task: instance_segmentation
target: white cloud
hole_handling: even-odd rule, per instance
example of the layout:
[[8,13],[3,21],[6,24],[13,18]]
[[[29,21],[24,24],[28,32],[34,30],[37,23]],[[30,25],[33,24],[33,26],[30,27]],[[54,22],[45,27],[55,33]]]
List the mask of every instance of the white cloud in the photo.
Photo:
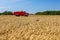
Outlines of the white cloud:
[[18,2],[21,1],[25,1],[23,0],[6,0],[12,3]]
[[7,8],[2,6],[1,5],[0,9],[5,8]]
[[0,5],[0,9],[9,9],[11,7],[1,6]]
[[0,0],[0,4],[4,4],[11,3],[15,3],[21,1],[25,1],[23,0]]

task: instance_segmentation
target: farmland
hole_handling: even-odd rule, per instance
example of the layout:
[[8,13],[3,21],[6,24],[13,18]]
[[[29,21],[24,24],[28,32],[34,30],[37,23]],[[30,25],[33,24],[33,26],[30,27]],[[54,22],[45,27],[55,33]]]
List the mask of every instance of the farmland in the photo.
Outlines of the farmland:
[[52,16],[49,15],[30,15],[27,17],[23,16],[17,17],[13,15],[0,15],[0,40],[60,40],[60,16],[56,15],[52,15],[54,16],[51,15]]

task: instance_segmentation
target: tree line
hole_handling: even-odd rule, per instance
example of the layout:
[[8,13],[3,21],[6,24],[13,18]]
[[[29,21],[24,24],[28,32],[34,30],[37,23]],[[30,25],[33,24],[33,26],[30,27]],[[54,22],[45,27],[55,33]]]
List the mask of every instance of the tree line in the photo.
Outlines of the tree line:
[[[35,14],[35,15],[60,15],[60,10],[57,11],[43,11],[43,12],[36,12],[36,13],[30,15],[34,15]],[[4,11],[4,12],[0,13],[0,15],[13,15],[13,12],[10,11]],[[30,13],[29,14],[30,14]]]
[[5,11],[1,13],[0,14],[1,15],[13,15],[13,12],[9,11]]
[[60,15],[60,10],[56,11],[48,11],[40,12],[36,12],[35,15]]

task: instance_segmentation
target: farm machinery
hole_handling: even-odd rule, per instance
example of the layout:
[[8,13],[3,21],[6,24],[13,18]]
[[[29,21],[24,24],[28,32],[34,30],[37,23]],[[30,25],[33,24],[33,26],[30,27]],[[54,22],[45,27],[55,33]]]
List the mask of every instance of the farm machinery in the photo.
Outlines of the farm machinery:
[[17,11],[13,13],[15,16],[28,16],[30,14],[25,11]]

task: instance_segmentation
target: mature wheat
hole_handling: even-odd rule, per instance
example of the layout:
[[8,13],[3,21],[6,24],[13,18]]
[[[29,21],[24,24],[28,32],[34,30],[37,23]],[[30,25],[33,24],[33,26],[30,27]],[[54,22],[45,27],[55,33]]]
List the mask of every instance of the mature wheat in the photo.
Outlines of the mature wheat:
[[48,15],[50,16],[46,15],[47,16],[42,15],[38,16],[40,15],[31,15],[27,17],[23,16],[18,17],[9,15],[4,16],[6,15],[0,15],[0,40],[60,40],[60,16],[55,16],[57,15],[54,16],[50,15],[52,16]]

